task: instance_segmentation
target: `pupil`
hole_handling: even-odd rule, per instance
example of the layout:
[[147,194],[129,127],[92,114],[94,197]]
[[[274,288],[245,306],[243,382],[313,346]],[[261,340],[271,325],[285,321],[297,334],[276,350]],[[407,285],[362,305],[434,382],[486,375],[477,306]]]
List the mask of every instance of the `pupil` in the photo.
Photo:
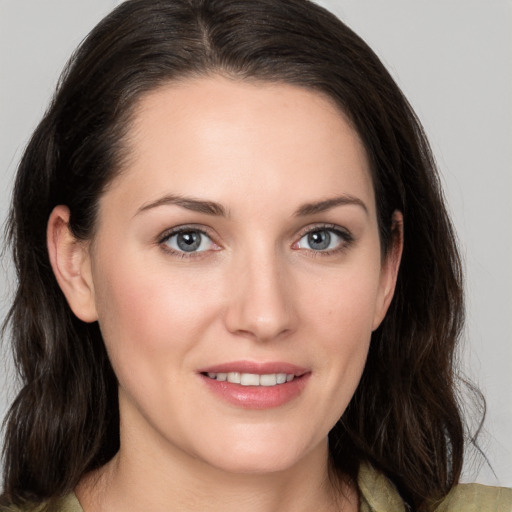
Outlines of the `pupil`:
[[200,246],[201,240],[199,233],[192,231],[184,232],[179,234],[177,238],[177,243],[180,249],[187,252],[191,252],[196,250]]
[[317,250],[323,250],[327,249],[329,245],[331,240],[331,234],[327,231],[316,231],[308,235],[308,242],[311,248]]

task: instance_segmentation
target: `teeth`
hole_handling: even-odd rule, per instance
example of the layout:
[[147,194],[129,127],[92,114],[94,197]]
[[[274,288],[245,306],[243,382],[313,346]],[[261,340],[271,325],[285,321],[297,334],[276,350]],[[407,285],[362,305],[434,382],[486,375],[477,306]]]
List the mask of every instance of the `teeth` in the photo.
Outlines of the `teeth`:
[[229,372],[227,375],[227,381],[231,383],[235,383],[240,384],[241,382],[241,374],[238,372]]
[[275,386],[277,383],[277,376],[274,374],[271,374],[267,375],[261,375],[259,380],[261,386]]
[[[286,382],[287,380],[287,376],[285,373],[281,373],[276,375],[276,383],[278,384],[282,384]],[[293,375],[291,375],[291,380],[293,379]]]
[[258,386],[260,383],[260,377],[256,374],[242,373],[241,376],[240,380],[240,384],[244,385],[245,386]]
[[293,374],[280,373],[276,374],[267,374],[261,375],[257,374],[233,372],[225,373],[215,373],[209,372],[207,374],[209,378],[219,381],[227,381],[231,383],[240,384],[244,386],[261,386],[270,387],[292,381],[296,376]]

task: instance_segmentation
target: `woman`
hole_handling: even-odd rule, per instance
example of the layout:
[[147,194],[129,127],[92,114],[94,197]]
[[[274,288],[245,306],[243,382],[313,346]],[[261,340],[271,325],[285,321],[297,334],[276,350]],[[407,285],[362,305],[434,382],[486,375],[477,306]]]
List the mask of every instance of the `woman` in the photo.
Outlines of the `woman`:
[[10,220],[10,234],[20,283],[9,321],[24,385],[9,414],[6,433],[4,502],[27,511],[42,504],[50,510],[204,510],[240,508],[252,510],[454,510],[468,503],[486,510],[510,510],[510,493],[480,486],[457,487],[464,449],[463,425],[455,394],[454,351],[462,324],[462,296],[459,258],[427,142],[407,102],[372,51],[341,22],[316,5],[296,0],[126,1],[96,27],[72,58],[52,105],[31,139],[18,171]]

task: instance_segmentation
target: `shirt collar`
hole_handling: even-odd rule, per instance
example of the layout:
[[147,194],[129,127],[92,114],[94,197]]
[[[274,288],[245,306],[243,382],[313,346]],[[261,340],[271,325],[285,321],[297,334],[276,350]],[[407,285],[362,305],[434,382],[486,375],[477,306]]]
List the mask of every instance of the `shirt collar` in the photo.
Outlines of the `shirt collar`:
[[403,501],[393,484],[381,473],[377,471],[368,463],[361,463],[358,475],[358,486],[360,494],[360,512],[407,512]]

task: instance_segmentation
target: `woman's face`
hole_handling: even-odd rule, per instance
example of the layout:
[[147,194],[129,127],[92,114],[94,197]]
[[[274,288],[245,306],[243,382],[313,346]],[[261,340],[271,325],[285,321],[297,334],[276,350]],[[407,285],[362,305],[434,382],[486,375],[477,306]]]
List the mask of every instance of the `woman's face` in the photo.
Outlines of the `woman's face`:
[[98,319],[119,384],[122,445],[156,457],[169,454],[238,473],[283,470],[314,456],[326,457],[326,435],[344,411],[358,384],[368,351],[371,333],[381,322],[393,292],[397,262],[381,258],[374,194],[367,158],[359,138],[339,110],[319,93],[284,84],[250,83],[211,77],[167,85],[145,96],[138,105],[128,138],[130,159],[100,200],[97,231],[88,251],[90,305]]

